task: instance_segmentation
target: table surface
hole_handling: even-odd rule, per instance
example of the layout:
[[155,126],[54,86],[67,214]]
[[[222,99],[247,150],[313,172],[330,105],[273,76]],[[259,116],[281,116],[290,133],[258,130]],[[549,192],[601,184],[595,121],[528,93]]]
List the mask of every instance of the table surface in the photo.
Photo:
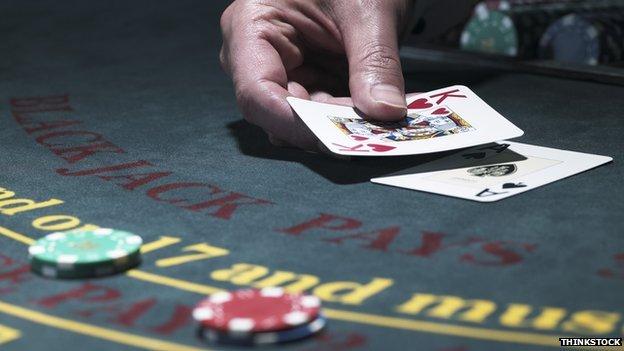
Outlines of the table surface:
[[[438,351],[509,350],[552,350],[559,345],[558,336],[618,336],[623,335],[624,257],[622,183],[624,87],[522,74],[470,69],[462,67],[418,65],[405,74],[409,91],[421,91],[453,84],[465,84],[526,132],[521,142],[615,157],[613,163],[496,203],[486,204],[371,184],[368,179],[426,162],[431,156],[346,161],[269,145],[262,131],[242,121],[228,78],[220,71],[217,52],[221,42],[217,21],[226,1],[126,2],[5,2],[1,2],[0,109],[0,219],[0,349],[61,351],[78,344],[94,350],[190,350],[218,348],[198,340],[188,310],[205,295],[221,289],[278,285],[314,293],[323,299],[329,324],[325,333],[311,340],[275,347],[284,350],[403,350],[407,347]],[[56,281],[35,276],[28,271],[27,244],[51,231],[86,225],[126,229],[141,235],[146,243],[142,266],[123,275],[87,281]]]

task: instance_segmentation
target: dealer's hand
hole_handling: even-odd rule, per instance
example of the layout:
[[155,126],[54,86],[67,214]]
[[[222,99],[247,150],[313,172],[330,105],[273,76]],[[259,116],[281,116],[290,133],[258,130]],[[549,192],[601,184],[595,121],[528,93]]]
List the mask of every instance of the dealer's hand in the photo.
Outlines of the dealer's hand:
[[[232,77],[239,106],[248,121],[264,129],[274,143],[284,143],[310,150],[317,149],[317,140],[307,128],[294,114],[286,100],[290,96],[332,103],[352,104],[373,120],[396,120],[404,117],[406,110],[403,79],[398,52],[398,36],[406,22],[412,0],[235,0],[224,12],[221,19],[223,42],[220,58],[223,67]],[[336,98],[336,96],[348,96],[352,98]]]

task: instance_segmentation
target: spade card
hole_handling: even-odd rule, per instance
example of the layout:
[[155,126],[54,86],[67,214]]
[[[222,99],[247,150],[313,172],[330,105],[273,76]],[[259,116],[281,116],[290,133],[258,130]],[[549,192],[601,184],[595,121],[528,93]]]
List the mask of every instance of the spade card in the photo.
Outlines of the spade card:
[[[575,152],[506,141],[485,146],[485,150],[483,146],[461,151],[456,154],[431,162],[434,166],[426,164],[410,169],[411,174],[402,174],[370,179],[375,183],[416,190],[483,202],[492,202],[522,193],[593,168],[612,161],[611,157]],[[500,145],[503,152],[490,152],[496,149],[496,145]],[[484,150],[488,156],[479,159]]]
[[289,97],[288,101],[296,113],[328,149],[335,154],[353,156],[393,156],[432,153],[469,147],[521,136],[523,132],[496,111],[465,86],[453,86],[413,96],[408,100],[408,111],[405,119],[395,122],[377,122],[366,118],[351,107],[327,104]]

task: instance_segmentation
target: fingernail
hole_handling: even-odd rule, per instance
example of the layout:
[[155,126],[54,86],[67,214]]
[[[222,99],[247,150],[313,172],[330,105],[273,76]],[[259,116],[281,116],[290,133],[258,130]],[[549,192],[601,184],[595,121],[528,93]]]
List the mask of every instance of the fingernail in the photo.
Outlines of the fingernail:
[[371,91],[371,95],[373,99],[377,102],[399,108],[406,109],[406,103],[405,98],[400,90],[396,87],[392,85],[384,84],[380,84],[372,87]]

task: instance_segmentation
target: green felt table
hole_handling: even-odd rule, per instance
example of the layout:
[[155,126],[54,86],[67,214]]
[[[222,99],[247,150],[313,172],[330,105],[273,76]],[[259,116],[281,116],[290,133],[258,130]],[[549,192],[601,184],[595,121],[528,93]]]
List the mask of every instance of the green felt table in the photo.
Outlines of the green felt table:
[[[0,287],[0,350],[181,350],[220,349],[197,338],[189,311],[198,300],[214,291],[280,285],[290,290],[311,292],[322,298],[329,323],[325,333],[311,339],[274,348],[282,350],[430,350],[434,351],[555,350],[560,336],[623,336],[624,299],[623,178],[624,87],[526,74],[443,65],[412,65],[405,75],[409,91],[422,91],[453,84],[465,84],[526,132],[520,142],[613,156],[613,163],[496,203],[486,204],[372,184],[368,180],[428,161],[435,156],[343,160],[270,145],[262,131],[244,121],[236,106],[232,85],[217,63],[220,40],[218,20],[226,1],[126,2],[1,2],[0,45]],[[41,278],[29,272],[27,245],[49,232],[86,226],[112,227],[136,232],[145,239],[143,264],[124,275],[86,281],[61,281]]]

